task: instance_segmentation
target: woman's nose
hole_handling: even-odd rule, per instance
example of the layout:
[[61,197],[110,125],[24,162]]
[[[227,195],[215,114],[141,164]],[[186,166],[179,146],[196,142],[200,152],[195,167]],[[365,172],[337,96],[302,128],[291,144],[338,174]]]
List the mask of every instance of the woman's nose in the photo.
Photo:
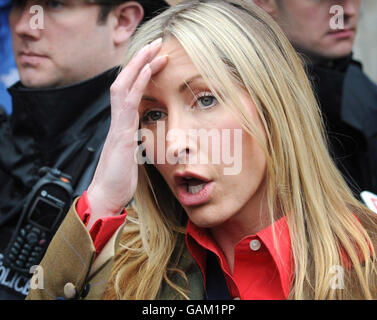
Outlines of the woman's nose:
[[167,161],[171,164],[188,164],[192,162],[193,158],[196,154],[196,150],[197,146],[190,135],[189,131],[179,128],[169,129],[166,135],[166,155]]

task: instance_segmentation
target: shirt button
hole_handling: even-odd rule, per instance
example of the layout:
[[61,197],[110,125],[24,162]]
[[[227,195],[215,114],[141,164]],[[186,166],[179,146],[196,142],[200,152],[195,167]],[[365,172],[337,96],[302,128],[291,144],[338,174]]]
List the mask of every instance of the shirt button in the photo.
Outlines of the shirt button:
[[76,289],[75,285],[71,283],[67,283],[64,287],[64,294],[67,299],[73,299],[76,295]]
[[250,242],[250,249],[253,251],[258,251],[260,249],[261,245],[260,241],[256,239],[255,239],[251,241]]

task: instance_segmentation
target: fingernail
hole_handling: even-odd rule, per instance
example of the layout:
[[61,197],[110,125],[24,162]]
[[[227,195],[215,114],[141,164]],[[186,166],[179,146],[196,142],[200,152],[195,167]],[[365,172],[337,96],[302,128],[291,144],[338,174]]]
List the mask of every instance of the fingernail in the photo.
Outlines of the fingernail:
[[163,61],[163,63],[168,63],[169,59],[169,55],[164,55],[159,57],[160,61]]
[[159,60],[166,59],[170,56],[167,55],[161,55],[163,56],[158,56],[153,60],[155,61]]
[[149,68],[150,70],[150,64],[149,63],[145,65],[141,72],[142,73],[146,72]]
[[150,47],[150,44],[147,45],[143,47],[143,48],[139,50],[138,54],[140,54],[145,51]]
[[159,45],[162,41],[162,38],[161,37],[153,41],[150,45],[150,46],[154,48],[155,47]]

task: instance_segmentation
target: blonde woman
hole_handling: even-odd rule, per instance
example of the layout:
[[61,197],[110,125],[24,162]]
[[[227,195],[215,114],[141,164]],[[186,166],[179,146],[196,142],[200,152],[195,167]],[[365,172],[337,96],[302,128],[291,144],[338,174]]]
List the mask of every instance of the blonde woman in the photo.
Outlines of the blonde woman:
[[[185,1],[161,14],[140,28],[130,45],[125,67],[112,86],[112,124],[94,178],[87,192],[74,204],[32,280],[29,299],[54,298],[120,299],[196,299],[225,297],[247,299],[370,299],[376,296],[375,242],[376,216],[354,199],[328,154],[318,108],[300,60],[282,32],[270,17],[248,1],[195,0]],[[190,132],[201,129],[218,133],[221,139],[207,147],[193,138]],[[230,170],[231,164],[222,157],[220,162],[214,162],[213,151],[231,149],[230,159],[241,158],[239,170]],[[143,152],[140,158],[149,160],[138,167],[134,154],[139,147]],[[43,269],[44,290],[37,285],[41,275]],[[202,155],[208,162],[188,161]],[[139,128],[142,138],[138,143],[134,137]],[[122,210],[134,195],[133,204]],[[179,131],[185,135],[170,134]]]

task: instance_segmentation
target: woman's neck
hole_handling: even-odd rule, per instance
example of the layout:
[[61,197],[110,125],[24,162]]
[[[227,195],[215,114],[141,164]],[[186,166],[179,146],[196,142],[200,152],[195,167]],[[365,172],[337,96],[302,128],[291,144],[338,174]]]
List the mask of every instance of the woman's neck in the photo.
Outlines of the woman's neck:
[[[253,219],[257,221],[248,220],[247,223],[243,218],[234,217],[223,224],[219,226],[211,228],[210,232],[214,240],[223,252],[226,259],[228,263],[231,273],[233,273],[234,261],[234,251],[235,247],[241,240],[247,236],[254,234],[270,225],[269,219]],[[254,215],[258,217],[258,214]]]
[[[241,240],[247,236],[255,234],[269,226],[271,221],[265,197],[253,197],[239,212],[238,212],[225,222],[218,226],[210,228],[210,232],[214,240],[223,252],[225,257],[227,260],[231,273],[233,273],[234,263],[234,251],[235,247]],[[282,214],[274,212],[275,219],[280,218]]]

